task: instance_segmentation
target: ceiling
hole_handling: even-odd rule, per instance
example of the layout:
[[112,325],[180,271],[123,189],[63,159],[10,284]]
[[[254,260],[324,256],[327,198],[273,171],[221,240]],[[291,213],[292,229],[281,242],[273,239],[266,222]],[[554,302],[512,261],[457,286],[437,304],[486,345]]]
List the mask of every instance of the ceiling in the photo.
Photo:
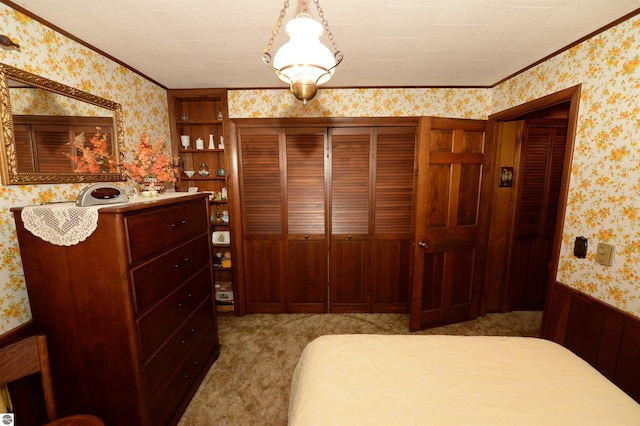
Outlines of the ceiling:
[[[639,8],[637,0],[323,0],[320,4],[335,40],[344,57],[333,78],[325,87],[490,86]],[[167,88],[243,88],[284,87],[261,61],[261,53],[266,46],[283,5],[283,0],[15,0],[16,4],[116,59]],[[299,0],[291,0],[285,23],[294,17],[299,7]],[[281,27],[272,55],[288,38]],[[308,11],[317,18],[314,1],[308,0]]]

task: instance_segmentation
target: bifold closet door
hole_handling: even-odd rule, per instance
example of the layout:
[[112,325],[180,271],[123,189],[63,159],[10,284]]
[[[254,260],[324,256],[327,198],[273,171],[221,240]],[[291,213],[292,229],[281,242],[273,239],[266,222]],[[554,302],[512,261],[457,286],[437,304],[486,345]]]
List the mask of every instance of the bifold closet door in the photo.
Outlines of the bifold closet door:
[[330,248],[329,295],[331,312],[368,312],[370,295],[370,245],[371,191],[371,142],[373,135],[373,128],[332,128],[330,132],[331,156],[330,219]]
[[408,312],[412,250],[414,198],[416,127],[286,127],[238,128],[239,175],[243,221],[244,285],[248,313],[273,312]]
[[375,167],[373,171],[373,208],[374,214],[373,218],[372,243],[371,312],[389,312],[406,313],[409,309],[409,294],[411,286],[411,260],[412,256],[414,193],[416,174],[415,158],[416,148],[416,127],[382,127],[375,129]]
[[288,312],[327,312],[327,258],[326,225],[326,197],[325,174],[326,128],[285,128],[286,150],[286,206],[287,228],[286,261]]
[[244,279],[247,313],[286,313],[285,271],[284,267],[283,204],[283,186],[280,160],[281,156],[281,130],[276,128],[238,128],[238,135],[243,235],[244,265]]

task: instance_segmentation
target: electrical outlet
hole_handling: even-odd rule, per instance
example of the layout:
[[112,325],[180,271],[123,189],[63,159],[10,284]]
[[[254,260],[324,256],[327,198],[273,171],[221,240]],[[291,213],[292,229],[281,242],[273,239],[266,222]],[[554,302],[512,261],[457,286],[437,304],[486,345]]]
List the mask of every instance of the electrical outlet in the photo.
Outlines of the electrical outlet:
[[574,245],[574,255],[578,258],[585,258],[587,253],[588,243],[587,239],[585,237],[579,236],[580,237],[576,237]]

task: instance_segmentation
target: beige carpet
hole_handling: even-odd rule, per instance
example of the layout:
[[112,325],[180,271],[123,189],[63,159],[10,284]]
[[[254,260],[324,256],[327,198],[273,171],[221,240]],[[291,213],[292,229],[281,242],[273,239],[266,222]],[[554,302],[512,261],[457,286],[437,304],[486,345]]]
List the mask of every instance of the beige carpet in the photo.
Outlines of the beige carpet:
[[[224,316],[219,318],[219,330],[221,345],[221,355],[209,372],[180,421],[179,426],[242,426],[259,425],[278,426],[287,424],[289,388],[292,373],[299,356],[306,344],[318,336],[329,334],[369,333],[374,334],[408,334],[408,315],[398,314],[254,314],[241,317]],[[414,334],[494,335],[539,336],[542,316],[542,312],[511,312],[503,314],[489,314],[472,321],[422,331]]]

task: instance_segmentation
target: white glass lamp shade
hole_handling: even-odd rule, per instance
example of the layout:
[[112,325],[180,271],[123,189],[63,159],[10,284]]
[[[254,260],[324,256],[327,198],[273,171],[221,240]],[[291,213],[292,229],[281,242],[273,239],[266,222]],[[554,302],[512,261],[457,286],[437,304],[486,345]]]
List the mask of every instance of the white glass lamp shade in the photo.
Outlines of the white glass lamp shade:
[[320,42],[319,38],[323,32],[321,24],[305,14],[300,14],[286,25],[286,31],[291,39],[279,49],[274,58],[273,67],[279,71],[278,76],[282,81],[290,85],[292,90],[297,98],[303,100],[312,99],[317,90],[317,86],[326,83],[333,74],[336,63],[334,56],[328,48]]

